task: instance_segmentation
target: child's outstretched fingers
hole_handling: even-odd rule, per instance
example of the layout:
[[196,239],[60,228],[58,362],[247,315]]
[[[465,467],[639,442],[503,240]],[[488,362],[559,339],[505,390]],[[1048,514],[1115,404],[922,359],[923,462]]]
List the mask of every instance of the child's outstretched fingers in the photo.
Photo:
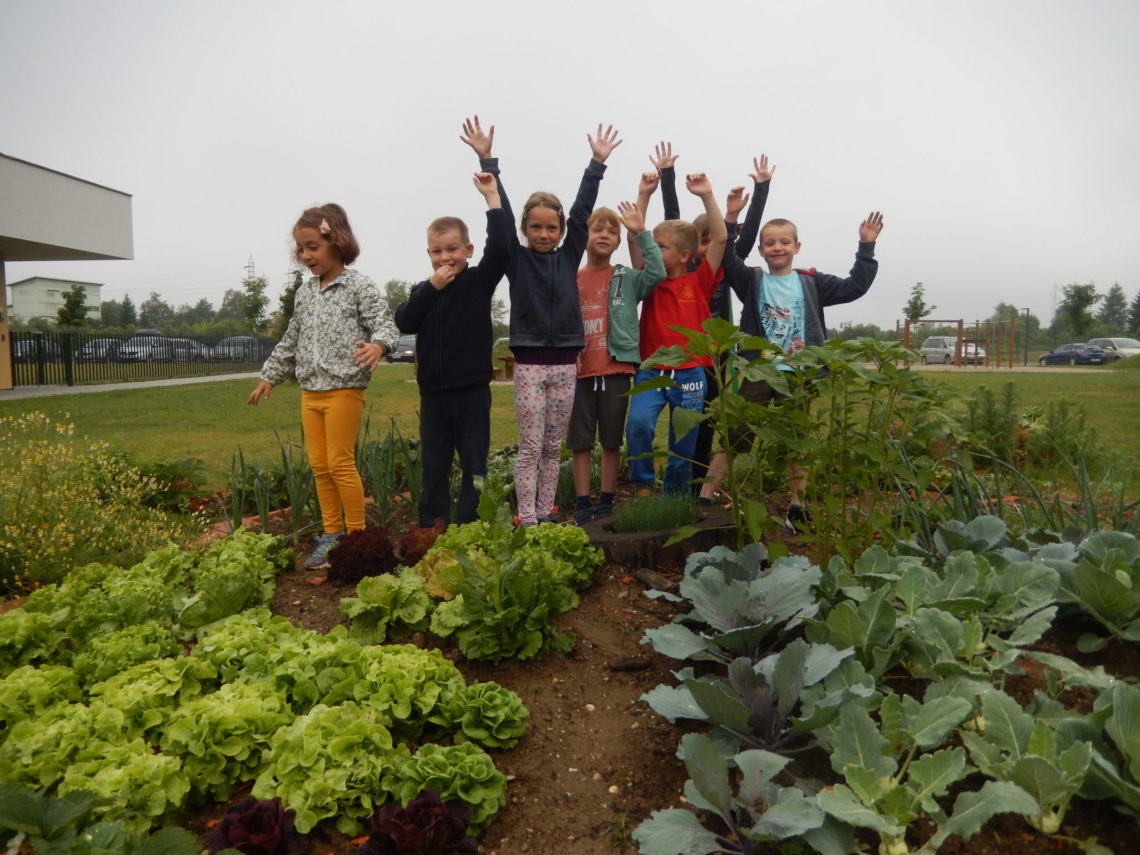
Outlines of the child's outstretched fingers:
[[725,210],[726,218],[731,219],[738,214],[747,204],[751,194],[744,194],[744,187],[733,187],[727,196]]
[[644,216],[636,204],[627,201],[618,202],[618,215],[620,220],[632,234],[639,234],[645,230],[645,223]]
[[775,165],[769,167],[768,157],[762,153],[759,159],[753,158],[754,168],[754,172],[749,175],[755,183],[762,183],[771,179],[775,170]]
[[670,141],[663,141],[655,146],[655,154],[650,156],[650,161],[658,170],[666,168],[673,167],[679,155],[673,155]]
[[876,211],[870,213],[866,219],[860,224],[859,233],[861,242],[872,242],[876,240],[883,227],[883,218],[881,213]]
[[639,193],[650,195],[657,190],[660,180],[660,174],[655,171],[651,172],[646,172],[642,174],[639,184]]
[[704,173],[693,173],[686,176],[686,185],[688,190],[695,195],[701,195],[711,192],[711,183]]
[[256,406],[262,398],[269,399],[272,387],[267,381],[260,381],[247,400],[247,405]]
[[609,155],[623,141],[618,136],[618,131],[611,126],[604,126],[599,122],[596,138],[587,133],[587,137],[595,160],[601,163],[605,162]]
[[494,133],[494,126],[492,125],[487,133],[482,130],[478,115],[465,119],[462,128],[461,141],[470,146],[480,159],[490,158],[492,150]]
[[489,195],[497,191],[497,187],[494,174],[484,172],[474,173],[473,181],[477,189],[485,196]]

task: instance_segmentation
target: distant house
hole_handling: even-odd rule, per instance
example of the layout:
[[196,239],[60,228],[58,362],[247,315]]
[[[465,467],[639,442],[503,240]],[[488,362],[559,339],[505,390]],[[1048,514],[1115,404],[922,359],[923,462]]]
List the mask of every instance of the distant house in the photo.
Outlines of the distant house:
[[65,296],[76,285],[82,286],[86,294],[85,303],[88,319],[96,321],[100,320],[101,292],[102,284],[41,277],[33,277],[8,284],[8,316],[26,322],[38,317],[55,323],[58,317],[57,310],[63,305]]

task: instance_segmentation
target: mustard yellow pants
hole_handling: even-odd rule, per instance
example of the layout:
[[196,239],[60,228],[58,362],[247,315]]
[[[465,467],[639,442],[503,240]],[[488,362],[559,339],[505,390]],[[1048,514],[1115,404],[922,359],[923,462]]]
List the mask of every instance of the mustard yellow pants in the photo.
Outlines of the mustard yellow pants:
[[345,388],[322,392],[301,390],[301,419],[325,532],[355,531],[365,527],[363,484],[355,465],[355,443],[364,407],[364,390],[360,388]]

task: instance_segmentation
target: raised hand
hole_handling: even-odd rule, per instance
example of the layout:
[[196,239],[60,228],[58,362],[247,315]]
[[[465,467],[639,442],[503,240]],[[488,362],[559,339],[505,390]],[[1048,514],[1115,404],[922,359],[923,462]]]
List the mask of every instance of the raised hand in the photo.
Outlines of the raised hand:
[[603,130],[603,125],[599,123],[596,137],[586,134],[593,154],[593,159],[603,164],[610,154],[623,141],[618,138],[618,131],[607,125]]
[[660,180],[660,174],[654,170],[653,172],[646,172],[642,174],[638,189],[639,195],[650,196],[657,190]]
[[679,155],[673,155],[670,141],[662,141],[655,146],[655,154],[650,156],[651,163],[659,170],[666,168],[673,167]]
[[477,189],[484,197],[488,198],[498,193],[497,183],[493,174],[484,172],[474,173],[473,182]]
[[725,219],[729,221],[735,222],[740,212],[747,204],[751,194],[744,194],[744,187],[736,187],[731,189],[726,199],[725,214]]
[[755,183],[762,183],[771,179],[775,170],[775,166],[769,167],[768,157],[762,153],[759,159],[753,158],[754,168],[754,172],[749,175]]
[[630,234],[635,235],[642,233],[645,229],[645,223],[644,216],[638,206],[628,201],[623,201],[618,204],[617,209],[618,216],[622,223],[628,230]]
[[465,119],[462,128],[461,140],[472,148],[480,159],[486,159],[491,157],[494,133],[493,124],[487,134],[482,130],[478,115]]
[[865,220],[860,224],[859,231],[860,242],[874,242],[877,238],[883,227],[883,218],[881,212],[871,212]]
[[695,195],[700,196],[704,196],[712,193],[711,183],[704,173],[693,173],[686,176],[686,186],[689,191]]

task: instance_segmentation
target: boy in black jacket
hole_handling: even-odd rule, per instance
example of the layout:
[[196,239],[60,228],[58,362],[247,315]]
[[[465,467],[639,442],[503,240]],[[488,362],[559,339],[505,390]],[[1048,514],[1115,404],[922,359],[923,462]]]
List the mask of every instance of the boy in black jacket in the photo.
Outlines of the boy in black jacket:
[[457,451],[463,475],[455,515],[458,524],[476,520],[478,497],[472,478],[486,475],[489,450],[493,336],[491,310],[493,294],[508,265],[512,225],[502,205],[494,175],[477,172],[474,183],[487,202],[487,239],[481,261],[474,268],[468,264],[474,250],[464,221],[453,217],[438,218],[427,227],[428,252],[434,272],[431,278],[413,287],[408,299],[395,310],[395,322],[401,333],[417,335],[417,380],[421,394],[420,429],[423,480],[418,512],[419,526],[430,527],[438,520],[449,521],[451,465]]

